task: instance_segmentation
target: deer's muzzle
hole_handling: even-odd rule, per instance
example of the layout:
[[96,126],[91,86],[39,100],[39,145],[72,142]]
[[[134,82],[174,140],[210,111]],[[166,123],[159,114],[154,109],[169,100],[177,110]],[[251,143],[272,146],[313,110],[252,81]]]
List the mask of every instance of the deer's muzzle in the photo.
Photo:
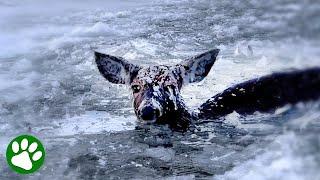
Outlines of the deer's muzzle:
[[149,105],[144,107],[140,110],[139,110],[138,114],[139,118],[145,121],[154,121],[158,119],[160,115],[160,110],[157,108],[153,106]]

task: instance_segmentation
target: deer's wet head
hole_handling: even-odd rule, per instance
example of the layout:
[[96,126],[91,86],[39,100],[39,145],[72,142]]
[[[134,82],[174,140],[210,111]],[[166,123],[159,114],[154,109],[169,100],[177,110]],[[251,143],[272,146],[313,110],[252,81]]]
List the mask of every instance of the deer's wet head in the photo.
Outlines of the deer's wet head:
[[174,68],[167,66],[150,66],[152,67],[142,68],[138,73],[131,83],[131,87],[133,92],[134,102],[134,107],[137,117],[142,120],[147,121],[153,122],[162,117],[166,115],[171,111],[177,110],[177,104],[180,102],[177,102],[179,94],[183,81],[183,80],[176,68]]
[[183,85],[194,82],[199,82],[208,74],[215,61],[219,51],[218,49],[215,49],[199,55],[174,66],[169,66],[161,65],[157,66],[143,67],[130,63],[122,58],[108,55],[96,52],[95,57],[98,68],[101,74],[110,82],[120,84],[125,84],[131,86],[134,99],[134,109],[136,114],[139,119],[145,122],[152,122],[166,120],[172,115],[176,114],[184,108],[182,99],[180,95],[180,91]]

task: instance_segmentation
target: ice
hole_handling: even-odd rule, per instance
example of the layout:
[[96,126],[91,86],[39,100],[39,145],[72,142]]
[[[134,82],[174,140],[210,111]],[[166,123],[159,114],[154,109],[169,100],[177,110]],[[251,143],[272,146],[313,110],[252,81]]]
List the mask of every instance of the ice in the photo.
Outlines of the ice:
[[101,22],[97,22],[91,27],[78,27],[74,29],[70,32],[71,36],[81,36],[85,37],[90,36],[111,36],[116,34],[117,32],[114,31],[110,26],[106,24]]
[[87,112],[87,113],[80,116],[76,116],[71,118],[65,119],[63,122],[59,121],[53,122],[58,125],[57,130],[57,135],[62,136],[67,136],[81,134],[90,134],[99,133],[112,132],[119,131],[130,130],[134,129],[135,122],[135,118],[136,117],[132,116],[125,118],[126,117],[121,117],[113,116],[107,113],[97,112]]
[[[287,134],[280,136],[267,148],[263,154],[259,155],[252,160],[247,161],[223,175],[219,175],[214,177],[216,179],[231,179],[229,180],[238,179],[255,179],[259,180],[274,179],[287,179],[285,178],[294,179],[316,179],[320,177],[318,173],[318,165],[316,157],[304,154],[304,150],[299,150],[309,146],[310,141],[303,142],[304,138],[308,139],[308,136],[301,139],[297,137],[298,136],[291,132]],[[318,141],[320,137],[313,137],[313,140]]]
[[160,159],[167,162],[173,159],[174,157],[174,152],[173,150],[161,147],[159,148],[151,148],[146,150],[145,154],[148,156],[149,156]]
[[[204,0],[195,2],[188,0],[162,1],[118,1],[112,0],[104,2],[99,0],[75,2],[71,0],[62,1],[34,0],[2,0],[0,5],[0,156],[4,157],[7,145],[11,139],[20,134],[34,134],[43,141],[47,152],[46,163],[41,170],[26,178],[33,179],[103,179],[108,178],[183,179],[319,179],[319,109],[319,102],[311,102],[281,107],[274,113],[257,113],[251,116],[241,117],[235,111],[221,120],[201,125],[193,132],[180,133],[172,132],[165,127],[152,126],[142,127],[135,116],[132,105],[132,93],[125,85],[115,85],[108,82],[99,74],[94,61],[93,50],[123,57],[134,63],[145,66],[164,64],[172,65],[213,48],[221,48],[220,53],[211,71],[203,81],[183,87],[181,94],[189,107],[195,108],[216,94],[237,83],[274,72],[319,66],[320,50],[319,17],[320,3],[315,1],[300,1],[284,2],[280,0],[264,1],[216,1]],[[17,179],[22,178],[10,170],[4,158],[0,158],[0,179]]]
[[233,112],[229,114],[225,117],[225,121],[223,121],[232,125],[237,126],[241,125],[241,122],[239,120],[240,116],[237,112]]

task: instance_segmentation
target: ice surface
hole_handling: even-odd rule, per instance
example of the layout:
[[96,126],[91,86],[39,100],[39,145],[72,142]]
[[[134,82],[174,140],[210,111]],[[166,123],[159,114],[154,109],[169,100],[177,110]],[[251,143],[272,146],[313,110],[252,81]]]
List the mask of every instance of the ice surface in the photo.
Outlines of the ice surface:
[[[319,1],[295,1],[285,2],[280,0],[264,1],[216,1],[202,0],[197,2],[186,0],[164,1],[82,1],[76,2],[69,0],[65,1],[31,0],[24,1],[12,0],[2,0],[0,6],[0,156],[5,154],[7,144],[18,134],[29,133],[36,135],[43,141],[47,151],[46,164],[37,174],[26,177],[30,179],[55,179],[156,178],[179,179],[211,178],[216,179],[315,179],[319,176],[319,133],[320,129],[319,114],[319,102],[302,103],[294,106],[286,106],[277,110],[274,114],[255,114],[244,118],[235,113],[229,114],[224,122],[201,124],[196,131],[183,134],[171,131],[164,127],[151,126],[143,127],[137,121],[133,111],[131,93],[127,87],[106,82],[95,67],[93,52],[95,50],[122,57],[141,65],[176,64],[187,58],[214,48],[221,48],[219,56],[209,75],[201,82],[188,85],[182,89],[182,94],[188,106],[196,107],[215,94],[236,83],[277,71],[284,71],[294,68],[300,69],[320,65]],[[12,172],[6,164],[5,158],[0,158],[0,179],[17,179],[26,178]]]

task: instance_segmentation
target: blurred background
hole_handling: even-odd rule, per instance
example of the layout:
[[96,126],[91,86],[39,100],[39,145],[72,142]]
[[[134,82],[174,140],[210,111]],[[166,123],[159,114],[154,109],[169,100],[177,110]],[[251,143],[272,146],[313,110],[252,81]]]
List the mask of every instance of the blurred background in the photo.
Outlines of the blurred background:
[[[93,57],[93,50],[123,57],[132,62],[140,65],[161,64],[176,64],[187,58],[214,48],[221,48],[219,57],[207,78],[202,82],[184,87],[182,94],[189,107],[195,108],[217,93],[234,84],[270,73],[295,69],[302,69],[320,65],[320,2],[311,0],[272,0],[268,1],[252,0],[239,1],[219,0],[155,0],[149,1],[127,0],[90,1],[8,0],[0,0],[0,175],[0,179],[177,179],[298,179],[320,179],[320,101],[303,103],[278,109],[274,114],[263,114],[257,113],[251,116],[242,117],[235,113],[228,115],[223,122],[202,124],[197,131],[184,133],[173,132],[165,127],[154,126],[139,128],[132,106],[132,97],[128,87],[109,83],[105,81],[96,68]],[[16,136],[23,133],[33,134],[42,141],[46,149],[46,162],[36,174],[21,176],[10,170],[6,162],[5,153],[8,143]]]

